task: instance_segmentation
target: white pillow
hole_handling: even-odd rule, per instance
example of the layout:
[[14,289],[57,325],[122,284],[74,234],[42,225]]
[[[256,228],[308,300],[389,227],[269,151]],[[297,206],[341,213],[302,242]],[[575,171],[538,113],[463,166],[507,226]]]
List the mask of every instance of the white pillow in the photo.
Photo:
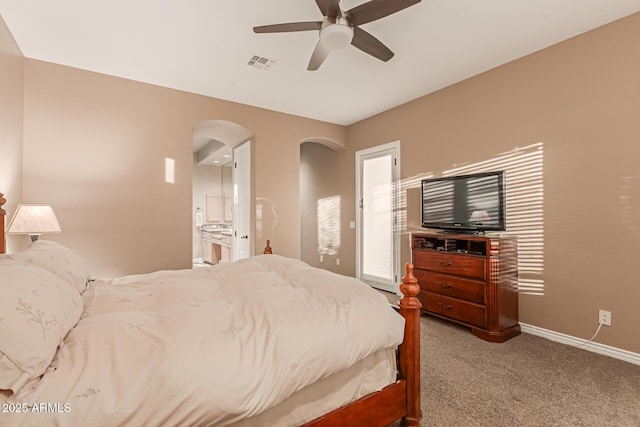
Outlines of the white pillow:
[[22,261],[28,264],[37,266],[56,275],[73,287],[81,295],[86,289],[90,275],[82,258],[75,252],[59,243],[45,240],[37,240],[30,245],[27,250],[17,254],[10,255],[11,258]]
[[9,390],[15,393],[28,381],[43,374],[53,359],[66,334],[76,325],[83,311],[83,302],[79,293],[73,289],[59,277],[34,265],[27,265],[9,256],[0,256],[0,390]]

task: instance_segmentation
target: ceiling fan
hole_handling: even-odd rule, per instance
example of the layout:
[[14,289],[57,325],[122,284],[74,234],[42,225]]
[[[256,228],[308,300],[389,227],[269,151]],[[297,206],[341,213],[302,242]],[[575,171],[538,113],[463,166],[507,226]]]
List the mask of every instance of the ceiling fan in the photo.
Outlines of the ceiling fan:
[[306,70],[313,71],[319,68],[332,50],[340,49],[350,44],[366,53],[386,62],[394,56],[393,52],[375,37],[366,31],[360,28],[360,26],[400,11],[421,1],[422,0],[372,0],[355,7],[347,11],[343,11],[340,5],[340,0],[315,0],[317,5],[324,17],[322,21],[304,22],[296,22],[253,27],[254,33],[269,33],[319,30],[319,38]]

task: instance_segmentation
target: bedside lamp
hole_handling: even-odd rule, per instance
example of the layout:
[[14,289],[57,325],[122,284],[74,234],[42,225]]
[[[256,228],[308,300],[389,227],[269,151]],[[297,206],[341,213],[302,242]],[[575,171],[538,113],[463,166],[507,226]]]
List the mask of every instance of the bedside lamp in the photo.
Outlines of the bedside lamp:
[[36,205],[20,204],[10,222],[7,230],[7,234],[29,234],[32,242],[38,240],[40,234],[54,234],[61,233],[61,229],[57,219],[50,205]]

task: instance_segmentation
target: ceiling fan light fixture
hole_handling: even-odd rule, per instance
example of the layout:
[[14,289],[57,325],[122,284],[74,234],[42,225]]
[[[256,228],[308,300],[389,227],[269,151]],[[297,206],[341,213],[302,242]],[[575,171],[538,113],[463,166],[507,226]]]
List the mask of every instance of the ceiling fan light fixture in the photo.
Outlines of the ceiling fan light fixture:
[[354,34],[353,28],[350,26],[338,23],[325,26],[320,32],[320,39],[325,46],[331,50],[341,49],[350,44],[353,38]]
[[319,36],[307,67],[308,72],[318,70],[331,51],[344,48],[349,44],[367,54],[384,62],[388,61],[395,55],[386,45],[362,28],[361,25],[386,17],[421,2],[421,0],[369,0],[346,11],[342,10],[342,0],[315,0],[316,4],[322,13],[323,21],[301,22],[293,22],[252,27],[255,33],[269,33],[311,31],[319,30]]

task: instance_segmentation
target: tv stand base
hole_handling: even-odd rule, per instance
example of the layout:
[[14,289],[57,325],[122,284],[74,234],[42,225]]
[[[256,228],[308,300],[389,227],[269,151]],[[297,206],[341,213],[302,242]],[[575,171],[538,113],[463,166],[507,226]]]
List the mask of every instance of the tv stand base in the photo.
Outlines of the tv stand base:
[[474,335],[486,341],[500,343],[520,334],[520,326],[518,322],[518,298],[517,241],[511,237],[486,236],[463,234],[424,233],[414,232],[411,237],[412,261],[415,267],[414,272],[421,288],[418,297],[425,313],[469,327]]
[[490,342],[501,343],[506,341],[518,335],[520,335],[521,331],[520,325],[518,324],[507,329],[500,331],[489,331],[482,329],[471,327],[471,333],[477,337]]

